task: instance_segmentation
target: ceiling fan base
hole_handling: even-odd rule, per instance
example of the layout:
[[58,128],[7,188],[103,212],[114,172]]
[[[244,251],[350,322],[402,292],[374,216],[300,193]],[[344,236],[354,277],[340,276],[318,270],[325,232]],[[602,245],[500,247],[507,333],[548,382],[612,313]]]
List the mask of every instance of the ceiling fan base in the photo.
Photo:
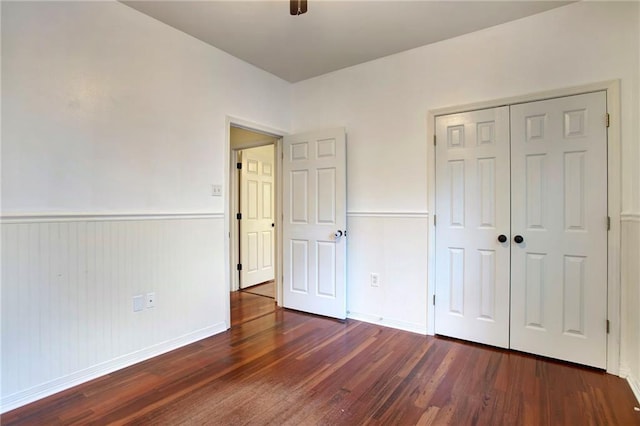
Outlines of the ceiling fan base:
[[308,8],[307,5],[307,0],[290,0],[290,14],[294,16],[300,15],[306,13]]

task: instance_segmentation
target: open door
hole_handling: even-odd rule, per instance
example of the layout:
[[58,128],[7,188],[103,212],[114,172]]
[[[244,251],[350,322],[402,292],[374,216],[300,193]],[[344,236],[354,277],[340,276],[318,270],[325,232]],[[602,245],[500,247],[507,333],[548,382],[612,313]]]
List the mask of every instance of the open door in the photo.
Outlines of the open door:
[[346,319],[346,138],[344,128],[287,136],[283,140],[282,178],[283,186],[283,307],[340,319]]
[[274,210],[274,145],[266,145],[259,147],[242,150],[240,189],[240,255],[242,267],[240,273],[240,285],[242,289],[274,279],[274,248],[275,244],[274,231],[275,227]]

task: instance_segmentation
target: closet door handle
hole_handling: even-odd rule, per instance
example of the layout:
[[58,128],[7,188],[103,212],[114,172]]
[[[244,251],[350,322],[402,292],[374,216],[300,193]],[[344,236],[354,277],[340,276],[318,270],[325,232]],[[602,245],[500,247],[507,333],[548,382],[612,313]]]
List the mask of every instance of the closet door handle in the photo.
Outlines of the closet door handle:
[[523,242],[524,242],[524,238],[520,235],[516,235],[514,238],[515,243],[519,244]]
[[506,242],[508,238],[507,239],[506,235],[502,234],[498,236],[498,240],[500,243],[504,243]]

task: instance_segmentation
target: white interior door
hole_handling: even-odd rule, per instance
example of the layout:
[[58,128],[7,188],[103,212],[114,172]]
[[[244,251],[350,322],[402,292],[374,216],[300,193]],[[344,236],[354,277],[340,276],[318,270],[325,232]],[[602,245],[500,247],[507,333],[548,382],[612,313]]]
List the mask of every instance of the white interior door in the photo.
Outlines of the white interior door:
[[283,305],[288,308],[341,319],[346,318],[346,141],[344,128],[289,136],[283,139]]
[[[516,105],[511,110],[512,190],[512,283],[511,348],[606,369],[607,269],[607,139],[605,122],[606,108],[606,92],[587,94]],[[524,240],[520,243],[513,243],[516,234]]]
[[[439,334],[501,347],[509,347],[509,226],[509,107],[500,107],[438,117],[436,121],[436,285],[435,332]],[[500,234],[504,236],[505,242],[498,241]]]
[[240,254],[242,268],[240,272],[240,288],[245,288],[274,279],[274,228],[275,224],[274,215],[274,145],[268,145],[260,147],[242,150],[242,159],[240,193],[240,210],[241,214],[240,227]]

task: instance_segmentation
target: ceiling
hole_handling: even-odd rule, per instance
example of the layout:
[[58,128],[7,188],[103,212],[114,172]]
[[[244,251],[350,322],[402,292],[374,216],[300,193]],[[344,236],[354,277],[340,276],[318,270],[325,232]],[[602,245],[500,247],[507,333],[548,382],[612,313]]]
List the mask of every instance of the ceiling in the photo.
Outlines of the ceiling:
[[121,1],[125,4],[279,77],[290,82],[296,82],[389,55],[521,18],[567,4],[567,1],[402,1],[358,0],[354,1],[308,0],[308,13],[298,16],[290,16],[288,2],[279,0],[235,1],[148,1]]

